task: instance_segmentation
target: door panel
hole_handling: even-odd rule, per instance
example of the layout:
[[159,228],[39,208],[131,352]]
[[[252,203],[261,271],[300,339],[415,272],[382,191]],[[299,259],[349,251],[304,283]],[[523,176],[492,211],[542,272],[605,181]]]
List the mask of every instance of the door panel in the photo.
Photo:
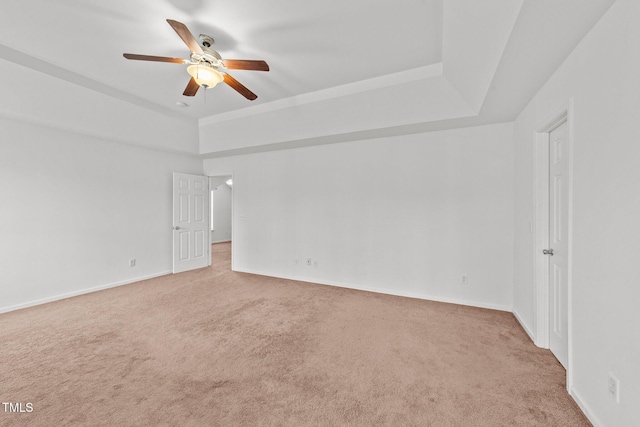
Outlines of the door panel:
[[568,270],[567,265],[568,253],[568,192],[567,184],[568,162],[568,134],[567,123],[565,122],[549,133],[550,150],[549,211],[549,237],[550,247],[553,251],[553,256],[549,256],[549,262],[550,308],[549,312],[550,340],[550,349],[563,366],[567,368],[568,352]]
[[194,232],[195,244],[194,246],[195,250],[194,256],[197,258],[204,257],[206,254],[205,247],[206,249],[207,242],[205,242],[205,232],[202,230],[198,230]]
[[209,220],[208,211],[209,202],[208,177],[202,176],[174,173],[173,178],[174,222],[173,239],[174,243],[173,256],[173,271],[174,273],[210,266]]
[[551,285],[552,289],[552,300],[553,304],[552,309],[552,330],[556,335],[560,336],[563,334],[562,321],[562,309],[561,311],[562,303],[562,269],[555,265],[553,265],[553,277]]

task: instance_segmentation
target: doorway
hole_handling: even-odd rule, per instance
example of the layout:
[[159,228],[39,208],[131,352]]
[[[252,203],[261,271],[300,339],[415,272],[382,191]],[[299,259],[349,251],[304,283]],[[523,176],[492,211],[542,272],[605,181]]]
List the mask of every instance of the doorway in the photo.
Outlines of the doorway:
[[212,244],[232,241],[232,218],[231,214],[232,196],[233,181],[231,175],[224,176],[210,177],[211,199],[210,213],[211,219],[211,240]]
[[550,350],[567,371],[567,390],[571,389],[572,367],[571,280],[571,238],[572,146],[573,140],[571,127],[572,119],[572,103],[569,102],[538,127],[535,138],[535,225],[534,254],[536,297],[536,345]]
[[210,198],[211,202],[210,206],[211,244],[229,243],[233,241],[233,174],[229,173],[227,174],[222,174],[209,177],[211,193]]

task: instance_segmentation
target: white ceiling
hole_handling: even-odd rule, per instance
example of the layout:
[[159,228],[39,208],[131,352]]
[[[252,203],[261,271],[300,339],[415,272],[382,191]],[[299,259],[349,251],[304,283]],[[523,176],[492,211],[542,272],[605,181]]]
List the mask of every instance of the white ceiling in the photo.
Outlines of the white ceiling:
[[[157,111],[204,120],[205,125],[222,122],[238,125],[233,120],[297,106],[333,102],[340,112],[340,102],[357,98],[361,104],[387,102],[391,105],[409,105],[397,113],[385,111],[379,128],[410,126],[416,131],[432,127],[512,119],[615,0],[324,0],[320,2],[284,0],[3,0],[0,18],[0,57],[54,76]],[[166,22],[167,17],[185,23],[196,38],[202,32],[215,38],[215,47],[225,59],[264,59],[270,64],[271,72],[233,70],[229,73],[258,95],[257,101],[249,101],[224,84],[190,98],[181,95],[189,79],[185,65],[125,60],[122,52],[188,58],[189,50]],[[343,132],[358,132],[372,127],[364,122],[361,127],[344,127]],[[177,101],[188,102],[189,108],[178,108]]]
[[[311,2],[291,0],[242,0],[224,1],[194,0],[98,0],[3,0],[0,22],[0,43],[11,48],[168,108],[174,108],[177,100],[191,104],[184,114],[201,117],[241,108],[253,103],[263,103],[440,62],[441,52],[442,0],[400,0],[375,2],[334,0]],[[188,58],[189,50],[167,23],[166,17],[185,23],[196,38],[202,32],[216,39],[215,47],[225,59],[265,59],[271,67],[271,72],[229,71],[233,76],[258,95],[259,99],[252,103],[226,86],[208,91],[206,100],[201,92],[194,98],[183,97],[182,93],[189,79],[185,65],[125,60],[122,52]]]

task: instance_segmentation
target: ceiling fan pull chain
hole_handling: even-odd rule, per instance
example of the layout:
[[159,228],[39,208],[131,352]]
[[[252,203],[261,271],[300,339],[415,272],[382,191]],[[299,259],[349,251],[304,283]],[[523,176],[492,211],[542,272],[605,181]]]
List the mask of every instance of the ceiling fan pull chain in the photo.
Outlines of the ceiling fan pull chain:
[[[206,106],[206,95],[208,86],[206,85],[202,85],[202,86],[204,89],[204,103]],[[197,67],[197,71],[196,76],[197,74],[197,79],[199,79],[200,64],[198,62]]]

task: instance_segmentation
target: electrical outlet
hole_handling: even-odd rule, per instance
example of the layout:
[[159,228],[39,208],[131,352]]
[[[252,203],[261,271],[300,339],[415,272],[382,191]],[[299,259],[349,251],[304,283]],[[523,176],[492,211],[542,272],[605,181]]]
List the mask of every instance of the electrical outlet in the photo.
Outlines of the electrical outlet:
[[316,259],[314,262],[314,267],[317,268],[318,266],[318,262]]
[[295,258],[297,259],[294,259],[294,264],[297,265],[299,264],[299,259]]
[[312,264],[312,260],[311,258],[307,258],[306,266],[307,264],[307,266],[311,266]]
[[619,405],[619,381],[616,377],[611,374],[609,374],[608,383],[608,388],[609,392],[614,399]]
[[466,285],[469,283],[469,280],[467,275],[462,275],[461,278],[461,284]]
[[136,259],[130,259],[129,262],[129,267],[135,267],[136,265]]

